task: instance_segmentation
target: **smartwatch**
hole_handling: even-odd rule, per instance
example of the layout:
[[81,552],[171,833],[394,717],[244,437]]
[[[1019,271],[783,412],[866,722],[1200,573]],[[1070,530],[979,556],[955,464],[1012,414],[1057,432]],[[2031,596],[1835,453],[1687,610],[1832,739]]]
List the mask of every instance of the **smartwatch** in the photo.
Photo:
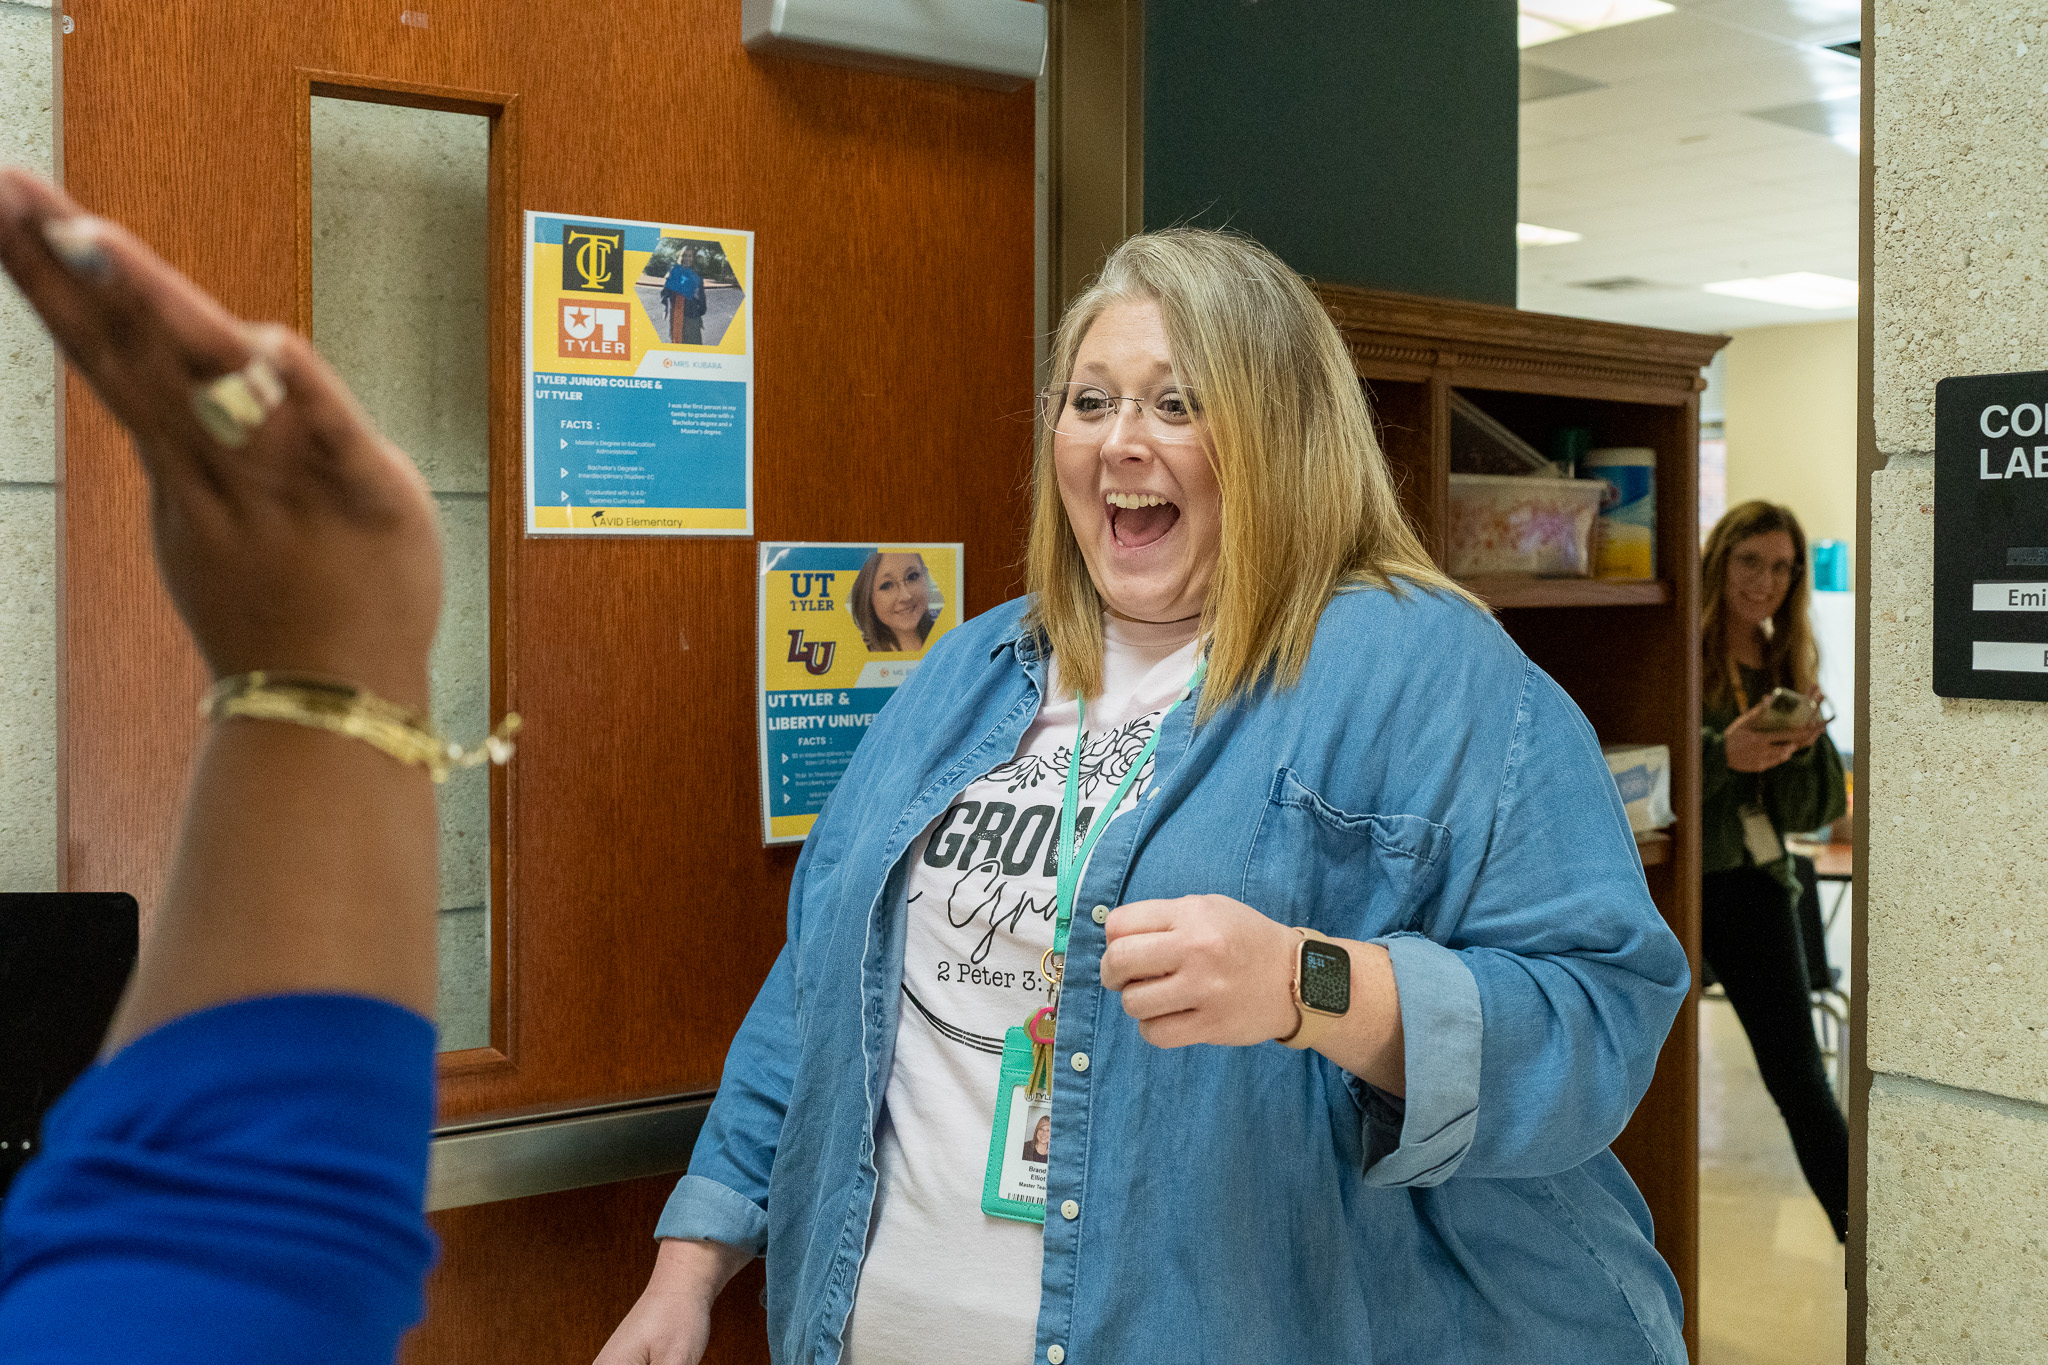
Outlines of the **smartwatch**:
[[1314,1046],[1332,1021],[1347,1014],[1350,1002],[1351,968],[1347,949],[1325,936],[1305,927],[1294,927],[1300,939],[1296,952],[1292,980],[1292,996],[1299,1017],[1295,1031],[1280,1040],[1289,1048],[1302,1049]]

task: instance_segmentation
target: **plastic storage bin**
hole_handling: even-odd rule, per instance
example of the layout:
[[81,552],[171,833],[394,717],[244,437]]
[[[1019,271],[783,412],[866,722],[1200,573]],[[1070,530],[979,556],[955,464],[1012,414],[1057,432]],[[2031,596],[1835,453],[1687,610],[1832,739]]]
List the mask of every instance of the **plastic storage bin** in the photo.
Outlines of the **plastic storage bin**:
[[1447,551],[1449,573],[1459,578],[1493,575],[1589,576],[1592,570],[1591,537],[1606,485],[1590,480],[1459,474],[1449,475],[1450,517]]

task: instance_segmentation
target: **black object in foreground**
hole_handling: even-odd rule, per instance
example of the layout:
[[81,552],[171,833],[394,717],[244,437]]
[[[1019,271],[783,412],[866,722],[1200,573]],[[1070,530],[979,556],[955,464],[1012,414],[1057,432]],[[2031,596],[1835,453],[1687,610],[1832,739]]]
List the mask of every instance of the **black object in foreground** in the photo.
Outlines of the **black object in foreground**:
[[39,1149],[42,1116],[95,1058],[136,960],[138,945],[138,906],[127,893],[0,893],[0,1199],[17,1172]]

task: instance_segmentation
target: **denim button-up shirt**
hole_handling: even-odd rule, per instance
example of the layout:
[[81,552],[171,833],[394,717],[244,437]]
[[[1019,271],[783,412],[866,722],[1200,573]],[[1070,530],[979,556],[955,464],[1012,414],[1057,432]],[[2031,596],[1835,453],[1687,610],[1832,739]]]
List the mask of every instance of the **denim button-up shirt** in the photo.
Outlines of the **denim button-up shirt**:
[[[1683,1361],[1680,1294],[1652,1243],[1648,1208],[1608,1148],[1643,1094],[1689,980],[1686,958],[1649,898],[1626,818],[1591,729],[1573,703],[1484,614],[1445,594],[1355,589],[1331,601],[1300,685],[1240,697],[1197,726],[1192,703],[1167,717],[1144,799],[1106,828],[1080,884],[1057,1029],[1052,1142],[1035,1360],[1056,1346],[1070,1365],[1168,1361],[1570,1363]],[[1048,664],[1018,600],[951,631],[878,716],[805,845],[789,901],[787,943],[729,1051],[719,1094],[656,1234],[766,1249],[772,1358],[815,1365],[838,1361],[876,1199],[875,1131],[892,1064],[902,975],[908,847],[971,780],[1011,757],[1043,698]],[[1229,894],[1280,922],[1385,945],[1391,954],[1405,1037],[1405,1099],[1380,1092],[1319,1055],[1282,1046],[1154,1048],[1098,976],[1105,935],[1089,908],[1199,893]]]

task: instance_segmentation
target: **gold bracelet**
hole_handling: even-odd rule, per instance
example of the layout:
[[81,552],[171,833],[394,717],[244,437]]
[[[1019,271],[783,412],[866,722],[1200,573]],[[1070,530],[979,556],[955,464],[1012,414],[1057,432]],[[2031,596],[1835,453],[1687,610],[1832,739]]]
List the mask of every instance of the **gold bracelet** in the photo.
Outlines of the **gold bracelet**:
[[211,720],[241,717],[298,724],[362,740],[403,763],[425,767],[435,783],[443,783],[451,772],[473,767],[487,761],[503,766],[514,753],[510,737],[522,724],[517,713],[508,714],[482,743],[467,750],[443,736],[428,718],[347,683],[312,676],[256,672],[221,679],[207,693],[199,710]]

